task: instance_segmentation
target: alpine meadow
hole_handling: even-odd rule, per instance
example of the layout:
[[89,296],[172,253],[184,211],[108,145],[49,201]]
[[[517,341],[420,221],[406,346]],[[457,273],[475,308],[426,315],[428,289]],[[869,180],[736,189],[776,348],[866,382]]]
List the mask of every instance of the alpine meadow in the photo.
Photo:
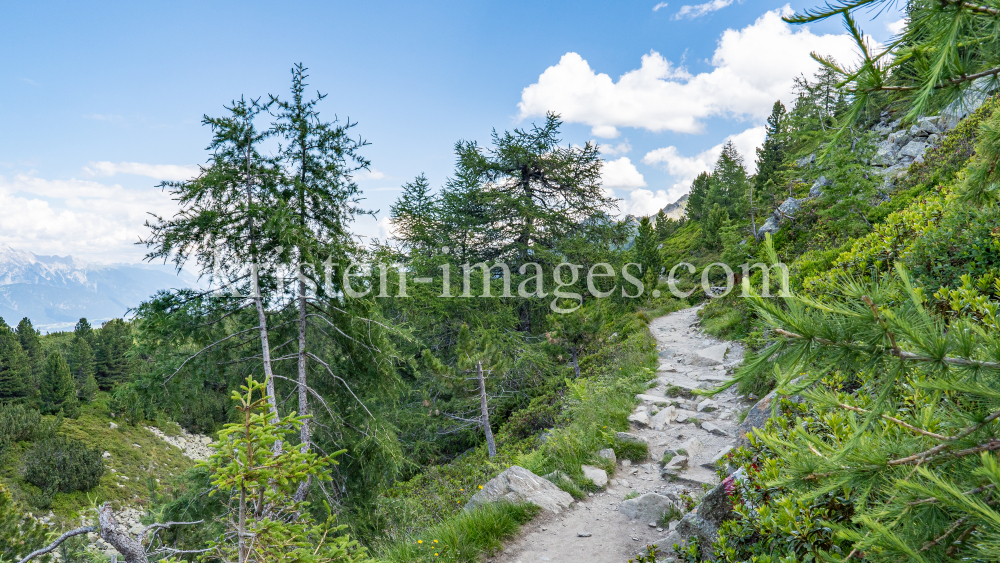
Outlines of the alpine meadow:
[[[768,5],[718,0],[696,5],[563,6],[557,22],[549,6],[450,6],[446,27],[430,26],[440,7],[304,5],[295,18],[268,10],[203,7],[209,26],[175,36],[174,57],[200,74],[186,75],[132,28],[168,29],[166,12],[116,13],[118,56],[150,58],[126,71],[172,96],[143,99],[142,109],[83,115],[88,127],[115,127],[113,136],[88,133],[65,153],[44,120],[53,155],[31,159],[10,146],[0,163],[0,238],[0,264],[0,306],[19,318],[0,319],[0,563],[478,563],[627,563],[1000,562],[1000,0],[832,0],[822,5]],[[617,64],[611,43],[644,40],[654,24],[683,66],[641,45],[642,67],[614,79],[597,68]],[[485,112],[496,100],[464,93],[511,90],[506,76],[537,76],[513,111],[506,91],[500,114]],[[135,103],[134,94],[88,93],[60,78],[60,103]],[[60,57],[58,69],[16,80],[41,92],[70,69]],[[151,151],[178,162],[198,154],[198,165],[154,165],[128,161]],[[84,41],[76,57],[125,69]],[[65,174],[49,171],[75,150],[88,164]],[[296,28],[292,52],[261,35]],[[600,24],[609,39],[582,39],[565,31]],[[624,13],[641,12],[645,27],[623,28]],[[633,159],[633,145],[675,143]],[[7,133],[33,143],[28,126],[11,125]],[[187,281],[163,286],[166,266]],[[23,105],[37,120],[54,108]],[[352,10],[385,16],[384,27]],[[91,161],[91,150],[120,155]],[[177,5],[190,26],[194,10]]]

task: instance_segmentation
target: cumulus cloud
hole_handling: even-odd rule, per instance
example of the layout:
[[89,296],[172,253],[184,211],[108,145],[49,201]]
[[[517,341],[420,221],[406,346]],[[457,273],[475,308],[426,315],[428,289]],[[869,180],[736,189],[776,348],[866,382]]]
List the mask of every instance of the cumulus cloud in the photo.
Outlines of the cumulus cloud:
[[654,6],[652,10],[655,12],[660,10],[661,9],[668,7],[668,3],[666,2],[660,2]]
[[47,180],[31,175],[19,174],[12,177],[0,177],[0,222],[4,227],[0,232],[0,244],[44,255],[68,255],[94,262],[139,262],[145,250],[134,243],[148,232],[143,226],[150,212],[169,216],[177,206],[168,194],[154,188],[136,190],[84,180]]
[[892,22],[886,24],[886,29],[894,35],[898,35],[902,34],[906,27],[908,23],[905,17],[896,21]]
[[649,151],[642,159],[643,164],[661,167],[671,174],[676,181],[666,194],[670,202],[674,201],[689,190],[691,183],[698,174],[712,170],[720,154],[725,143],[731,141],[744,160],[744,166],[749,174],[755,172],[756,148],[762,145],[766,137],[765,126],[758,126],[728,137],[721,143],[693,156],[683,156],[675,145]]
[[620,207],[624,213],[630,214],[638,217],[652,215],[676,199],[671,197],[666,190],[660,190],[652,191],[644,189],[635,189],[629,195],[629,199],[620,202]]
[[84,172],[91,176],[113,176],[121,174],[144,176],[160,180],[180,181],[191,179],[199,173],[200,168],[196,165],[161,165],[132,162],[124,162],[114,163],[107,161],[91,162],[83,168]]
[[355,176],[358,181],[362,181],[379,180],[386,178],[386,174],[373,168],[366,170],[361,170],[356,173]]
[[647,185],[642,175],[631,162],[628,157],[621,157],[620,159],[605,162],[602,168],[602,183],[605,187],[625,189],[632,189],[644,187]]
[[614,156],[617,155],[623,155],[629,153],[632,149],[632,147],[627,139],[625,139],[617,145],[607,144],[600,145],[600,149],[602,154]]
[[853,62],[857,57],[855,45],[848,35],[816,35],[807,27],[792,27],[780,19],[791,10],[787,6],[779,10],[769,11],[742,30],[726,30],[720,38],[711,61],[714,70],[693,75],[654,51],[642,56],[640,68],[624,73],[616,82],[609,75],[596,72],[580,54],[567,52],[557,64],[546,69],[535,83],[524,88],[518,108],[520,119],[543,115],[550,110],[559,113],[565,121],[590,125],[595,136],[613,138],[621,127],[643,128],[651,131],[702,132],[704,120],[715,115],[757,120],[765,119],[776,99],[789,104],[793,99],[793,79],[801,74],[811,75],[819,66],[810,56],[811,51],[830,56],[843,63]]
[[691,19],[703,16],[709,13],[720,10],[732,4],[734,0],[712,0],[706,3],[695,5],[683,5],[673,19],[678,19],[687,18]]

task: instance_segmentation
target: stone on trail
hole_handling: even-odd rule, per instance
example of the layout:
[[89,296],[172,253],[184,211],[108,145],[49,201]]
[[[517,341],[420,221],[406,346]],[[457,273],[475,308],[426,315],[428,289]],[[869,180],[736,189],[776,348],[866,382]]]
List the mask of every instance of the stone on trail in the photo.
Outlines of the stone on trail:
[[693,356],[691,363],[694,365],[703,367],[720,365],[724,362],[726,353],[729,348],[729,344],[723,343],[696,351]]
[[667,406],[650,419],[650,427],[656,430],[663,430],[663,428],[669,425],[676,415],[676,409],[672,406]]
[[713,423],[709,421],[702,421],[700,425],[702,429],[714,435],[724,437],[729,435],[718,426]]
[[734,448],[732,445],[728,445],[721,450],[708,462],[702,464],[702,468],[703,467],[714,470],[719,462],[723,460]]
[[689,458],[683,455],[679,455],[672,458],[664,467],[671,469],[683,469],[687,467],[689,462]]
[[697,404],[696,408],[697,412],[713,412],[717,410],[719,406],[717,402],[711,399],[706,399]]
[[697,508],[684,516],[678,524],[675,530],[679,535],[685,539],[697,537],[702,550],[702,557],[706,557],[711,554],[711,546],[718,535],[718,527],[725,521],[733,518],[733,506],[727,489],[733,487],[735,482],[741,482],[747,479],[742,468],[704,495]]
[[608,448],[600,450],[596,453],[597,456],[602,458],[609,459],[612,464],[617,464],[616,454],[612,448]]
[[489,502],[504,500],[515,503],[529,502],[538,506],[547,512],[559,513],[570,506],[573,501],[572,496],[560,489],[556,485],[524,468],[515,465],[507,469],[499,475],[491,480],[466,503],[465,510],[471,510]]
[[634,520],[645,521],[659,521],[671,507],[675,507],[675,503],[669,498],[655,493],[647,493],[639,497],[623,501],[618,510],[627,517]]
[[[736,429],[736,447],[745,447],[749,445],[749,440],[747,436],[755,429],[762,428],[771,417],[774,404],[778,397],[776,391],[772,391],[750,408],[743,422],[738,425]],[[797,403],[803,400],[798,396],[790,396],[790,400]]]
[[633,423],[640,427],[645,427],[649,426],[650,420],[648,413],[644,411],[640,411],[632,414],[628,416],[628,421]]
[[623,442],[639,443],[643,444],[647,443],[646,439],[641,436],[634,434],[623,432],[617,432],[615,436],[616,440]]
[[582,465],[581,469],[585,477],[593,482],[596,487],[605,487],[608,483],[608,476],[605,470],[600,468],[588,465]]
[[655,405],[669,405],[673,402],[670,398],[664,397],[660,397],[652,395],[644,394],[637,394],[636,399],[646,403],[651,403]]

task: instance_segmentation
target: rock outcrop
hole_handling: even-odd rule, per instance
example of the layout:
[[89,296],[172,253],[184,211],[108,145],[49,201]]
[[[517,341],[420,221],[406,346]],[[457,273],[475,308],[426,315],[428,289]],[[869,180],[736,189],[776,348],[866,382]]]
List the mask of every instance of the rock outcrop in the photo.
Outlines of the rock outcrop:
[[489,502],[505,500],[513,503],[529,502],[538,506],[546,511],[558,514],[572,504],[574,498],[554,484],[528,470],[518,466],[512,466],[491,480],[466,503],[465,509],[470,510]]

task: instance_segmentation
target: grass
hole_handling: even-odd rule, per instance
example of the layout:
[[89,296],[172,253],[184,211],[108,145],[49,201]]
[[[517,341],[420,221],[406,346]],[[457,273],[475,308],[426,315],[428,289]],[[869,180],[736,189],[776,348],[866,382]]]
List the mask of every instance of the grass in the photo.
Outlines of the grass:
[[407,538],[375,549],[379,561],[386,563],[421,563],[425,562],[472,563],[480,561],[482,554],[491,555],[501,548],[503,540],[516,534],[521,525],[531,520],[541,509],[531,504],[516,504],[500,502],[487,504],[471,511],[462,511],[437,524]]
[[[69,521],[78,513],[96,503],[110,502],[121,505],[137,506],[147,502],[152,488],[167,487],[174,476],[178,476],[195,463],[182,454],[180,450],[162,441],[144,427],[121,424],[115,430],[110,427],[112,420],[107,404],[108,394],[101,393],[93,402],[83,405],[78,419],[64,419],[57,433],[82,441],[87,447],[109,452],[111,457],[104,459],[106,470],[98,486],[91,490],[55,494],[50,508],[31,507],[35,512],[44,513],[51,509],[57,520]],[[28,442],[22,442],[6,449],[0,462],[0,481],[9,488],[16,499],[23,502],[33,498],[39,491],[20,477],[20,457],[32,444]],[[43,422],[52,421],[55,417],[43,417]]]

